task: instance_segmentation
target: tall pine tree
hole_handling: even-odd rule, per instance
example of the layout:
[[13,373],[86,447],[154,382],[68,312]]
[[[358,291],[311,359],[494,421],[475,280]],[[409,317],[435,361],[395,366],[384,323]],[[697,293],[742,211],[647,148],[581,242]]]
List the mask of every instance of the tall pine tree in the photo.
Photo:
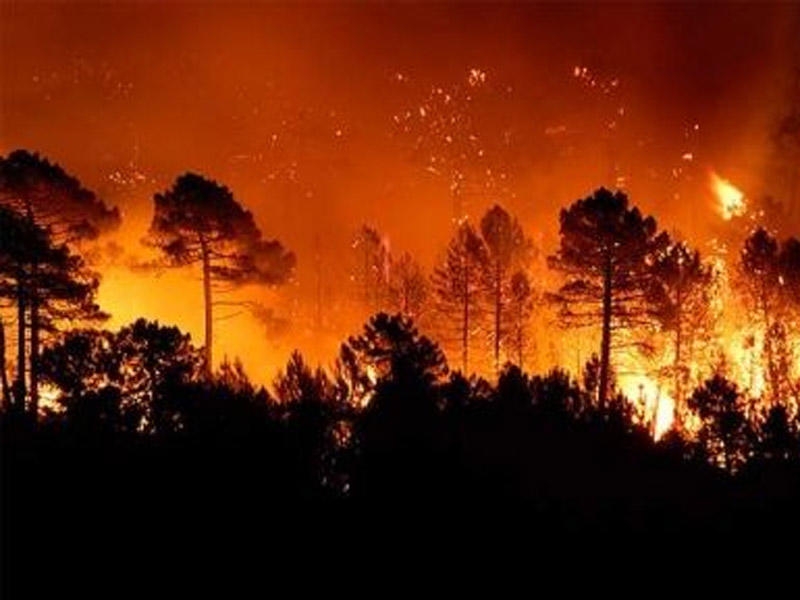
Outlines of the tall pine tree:
[[213,322],[214,288],[222,284],[240,286],[245,284],[274,285],[285,283],[293,274],[296,258],[277,241],[263,239],[251,213],[241,206],[227,187],[194,173],[187,173],[177,178],[171,188],[154,196],[154,214],[145,243],[159,249],[171,266],[199,265],[202,273],[204,306],[206,374],[210,374],[213,368]]
[[611,357],[616,332],[649,322],[648,304],[646,298],[652,275],[649,267],[654,257],[668,244],[668,235],[658,232],[655,218],[642,216],[638,208],[629,206],[628,198],[622,191],[612,192],[601,187],[593,195],[575,202],[560,214],[560,246],[556,254],[549,258],[549,265],[565,274],[566,281],[553,298],[562,305],[561,316],[565,325],[570,327],[599,326],[601,331],[600,366],[598,393],[598,401],[604,406],[608,398],[611,366]]

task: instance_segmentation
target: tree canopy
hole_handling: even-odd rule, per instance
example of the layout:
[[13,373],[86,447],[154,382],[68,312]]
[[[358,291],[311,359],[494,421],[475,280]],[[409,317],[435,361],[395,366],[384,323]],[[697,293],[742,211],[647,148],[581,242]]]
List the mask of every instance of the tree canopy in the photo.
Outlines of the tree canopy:
[[218,293],[220,285],[239,286],[248,284],[265,285],[278,285],[284,283],[292,276],[296,261],[294,254],[288,251],[277,240],[264,240],[251,212],[243,208],[227,187],[193,172],[178,177],[171,188],[154,196],[154,214],[145,243],[159,249],[170,265],[177,266],[200,265],[202,269],[205,312],[205,345],[206,369],[210,373],[212,369],[214,287]]

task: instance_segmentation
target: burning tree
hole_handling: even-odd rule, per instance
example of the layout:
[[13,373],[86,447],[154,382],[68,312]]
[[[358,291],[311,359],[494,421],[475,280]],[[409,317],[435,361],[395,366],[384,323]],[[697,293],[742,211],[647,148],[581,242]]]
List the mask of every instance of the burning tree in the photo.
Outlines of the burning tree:
[[[35,416],[38,405],[38,362],[43,332],[50,330],[57,319],[76,315],[64,312],[65,304],[83,305],[84,317],[94,311],[99,316],[99,310],[89,308],[97,286],[96,277],[88,274],[82,261],[71,253],[80,242],[96,238],[100,233],[116,228],[121,220],[117,209],[109,207],[58,165],[26,150],[16,150],[0,159],[0,206],[18,215],[5,214],[11,228],[32,246],[27,250],[23,249],[25,268],[17,269],[18,292],[15,296],[17,311],[18,372],[16,387],[20,404],[27,393],[25,370],[29,361],[31,411]],[[25,354],[28,341],[30,346],[30,360],[26,362]],[[14,240],[5,240],[13,246]],[[63,244],[73,245],[72,250]]]
[[386,301],[389,293],[389,276],[390,254],[388,246],[376,228],[368,225],[362,225],[356,233],[351,245],[354,253],[354,265],[351,279],[361,299],[362,304],[372,313],[381,309]]
[[763,334],[763,350],[766,363],[767,380],[773,398],[777,395],[780,388],[781,375],[778,368],[778,360],[776,354],[776,344],[781,336],[782,325],[777,321],[782,312],[781,293],[781,276],[779,260],[779,245],[776,239],[761,226],[747,238],[741,251],[739,265],[739,288],[749,306],[755,315]]
[[784,377],[786,391],[794,396],[796,402],[800,402],[800,383],[795,378],[793,367],[796,363],[794,352],[793,340],[785,339],[787,334],[797,335],[797,324],[800,317],[800,240],[794,237],[790,237],[784,241],[781,246],[778,258],[779,278],[782,305],[788,318],[784,319],[780,326],[784,334],[778,358],[779,363],[778,370]]
[[429,294],[429,282],[422,268],[409,252],[405,252],[396,260],[392,260],[389,278],[389,294],[395,310],[401,314],[419,320],[420,316],[424,310]]
[[448,247],[444,263],[433,271],[432,284],[436,299],[436,308],[447,324],[457,331],[462,357],[462,368],[464,373],[468,373],[470,341],[483,316],[482,297],[485,290],[485,275],[489,257],[486,245],[482,239],[468,222],[462,222]]
[[524,358],[530,344],[527,334],[528,326],[533,312],[535,300],[534,291],[528,276],[524,271],[517,271],[510,279],[508,307],[508,315],[509,329],[507,337],[507,344],[510,354],[521,369],[523,366]]
[[263,239],[251,213],[237,202],[228,188],[194,173],[186,173],[178,178],[171,189],[154,196],[154,214],[145,243],[159,249],[172,266],[200,265],[202,271],[205,320],[205,368],[208,375],[212,368],[214,290],[221,291],[221,286],[236,287],[248,284],[265,285],[277,285],[285,283],[292,275],[296,263],[294,254],[285,250],[279,241]]
[[[527,238],[517,220],[501,207],[496,205],[484,215],[481,221],[481,231],[487,252],[488,261],[484,264],[486,281],[486,287],[493,314],[493,324],[490,335],[492,342],[495,371],[499,372],[501,347],[507,330],[507,321],[512,317],[508,314],[512,297],[512,277],[526,268],[532,249],[531,241]],[[522,293],[523,289],[518,287],[517,292]],[[516,309],[522,308],[518,303]]]
[[550,267],[562,271],[567,281],[552,298],[562,305],[561,318],[567,327],[601,326],[600,365],[598,399],[604,405],[608,397],[613,339],[617,332],[650,323],[646,294],[652,281],[651,263],[668,243],[667,234],[658,232],[654,217],[643,217],[638,209],[629,205],[627,195],[601,188],[592,195],[574,203],[560,214],[560,247],[556,254],[549,258]]
[[689,378],[694,344],[708,327],[710,316],[710,304],[709,291],[714,275],[711,267],[703,263],[699,251],[691,249],[685,242],[672,243],[656,256],[651,268],[653,279],[649,300],[652,305],[654,314],[662,329],[672,335],[673,357],[671,372],[674,383],[674,396],[677,412],[684,399],[684,390]]
[[779,280],[785,301],[797,313],[800,309],[800,240],[794,237],[789,237],[782,245],[778,259],[780,273]]

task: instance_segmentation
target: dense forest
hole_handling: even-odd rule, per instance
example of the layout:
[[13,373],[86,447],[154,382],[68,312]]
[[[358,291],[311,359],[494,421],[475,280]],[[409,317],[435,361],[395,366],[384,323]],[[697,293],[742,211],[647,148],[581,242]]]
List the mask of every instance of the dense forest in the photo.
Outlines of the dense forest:
[[[516,218],[497,204],[477,222],[458,220],[440,266],[429,275],[406,253],[394,258],[376,230],[363,226],[354,237],[353,297],[373,315],[343,342],[331,368],[316,367],[295,351],[270,387],[253,383],[237,360],[212,361],[214,298],[221,286],[279,286],[292,279],[296,257],[278,241],[266,239],[228,187],[190,172],[153,198],[153,218],[145,244],[159,252],[159,268],[197,269],[205,303],[205,344],[201,346],[176,327],[142,318],[114,332],[101,326],[107,315],[98,303],[97,238],[124,225],[120,215],[56,164],[34,153],[18,149],[0,160],[0,265],[4,527],[12,544],[52,504],[84,519],[148,502],[154,494],[169,505],[196,505],[256,514],[270,507],[403,505],[417,509],[523,503],[528,519],[550,529],[606,528],[664,530],[699,526],[726,529],[785,517],[800,498],[800,386],[794,356],[800,307],[800,239],[776,239],[765,224],[743,219],[731,277],[757,334],[752,342],[762,380],[757,388],[735,381],[733,359],[722,352],[708,368],[697,357],[719,346],[713,306],[719,302],[721,265],[659,228],[654,217],[643,215],[622,191],[597,190],[560,211],[560,247],[543,262],[561,283],[548,290],[536,276],[537,249]],[[578,373],[561,368],[533,374],[525,366],[532,347],[548,333],[537,327],[534,316],[550,309],[564,333],[585,328],[598,332],[598,348]],[[629,353],[650,353],[654,331],[666,356],[658,375],[671,403],[667,409],[628,396],[617,384],[617,364]]]

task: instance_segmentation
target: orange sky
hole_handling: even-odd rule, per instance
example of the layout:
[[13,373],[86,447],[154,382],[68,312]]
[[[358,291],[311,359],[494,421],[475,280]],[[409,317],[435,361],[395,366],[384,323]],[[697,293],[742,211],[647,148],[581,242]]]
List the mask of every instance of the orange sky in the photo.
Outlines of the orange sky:
[[[491,165],[505,164],[507,191],[471,194],[466,207],[474,217],[498,200],[518,215],[530,234],[551,250],[559,208],[601,184],[611,185],[610,165],[615,162],[635,202],[656,215],[663,226],[701,238],[718,218],[705,184],[711,166],[752,195],[782,192],[769,177],[769,132],[785,106],[793,70],[800,66],[800,5],[607,5],[289,4],[139,3],[121,4],[4,2],[0,4],[0,153],[19,147],[41,151],[122,209],[127,220],[118,240],[135,256],[150,216],[152,196],[185,170],[197,170],[226,183],[257,218],[267,237],[277,237],[298,254],[298,280],[280,293],[255,296],[294,316],[307,311],[316,289],[315,248],[319,248],[334,329],[325,335],[298,324],[289,339],[265,340],[254,321],[244,316],[220,324],[217,355],[239,354],[257,379],[267,375],[295,344],[322,360],[333,355],[337,339],[357,321],[335,302],[346,285],[348,239],[363,220],[373,223],[390,238],[393,249],[410,250],[429,267],[447,242],[452,211],[447,178],[425,169],[427,159],[412,153],[413,136],[400,135],[393,117],[417,113],[433,89],[467,91],[470,68],[486,73],[486,83],[474,91],[472,117]],[[118,325],[140,314],[176,322],[201,339],[200,286],[186,275],[143,276],[119,267],[108,269],[101,294]],[[511,140],[502,157],[497,148],[500,139]],[[576,76],[575,67],[587,67],[587,77]]]

